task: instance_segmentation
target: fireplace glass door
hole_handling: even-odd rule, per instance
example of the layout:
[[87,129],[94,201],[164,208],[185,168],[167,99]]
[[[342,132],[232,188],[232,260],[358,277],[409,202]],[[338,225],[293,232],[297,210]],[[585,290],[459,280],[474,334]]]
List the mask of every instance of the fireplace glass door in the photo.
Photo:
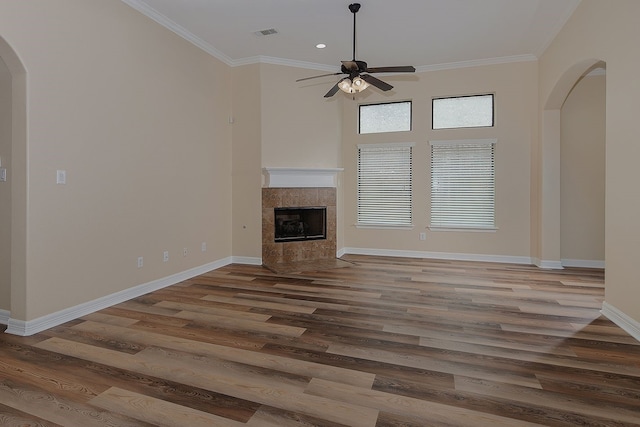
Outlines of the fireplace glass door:
[[286,207],[284,208],[274,208],[275,222],[275,242],[292,241],[313,240],[326,239],[326,207]]

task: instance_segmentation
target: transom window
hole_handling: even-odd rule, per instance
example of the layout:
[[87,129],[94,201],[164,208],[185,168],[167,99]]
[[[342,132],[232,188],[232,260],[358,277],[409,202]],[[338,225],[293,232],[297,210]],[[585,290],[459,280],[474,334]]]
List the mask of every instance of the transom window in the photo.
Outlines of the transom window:
[[411,131],[411,101],[398,102],[379,104],[359,105],[359,133],[364,134],[388,132]]
[[494,95],[490,94],[482,95],[439,98],[432,99],[432,129],[438,129],[462,128],[477,127],[490,127],[494,126]]

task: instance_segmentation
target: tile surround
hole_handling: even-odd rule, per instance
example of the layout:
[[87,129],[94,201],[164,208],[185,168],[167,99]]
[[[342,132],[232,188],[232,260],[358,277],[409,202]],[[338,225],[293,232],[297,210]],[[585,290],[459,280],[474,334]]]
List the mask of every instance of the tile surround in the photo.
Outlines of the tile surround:
[[[302,262],[310,262],[335,259],[337,242],[336,241],[336,188],[326,187],[303,187],[299,188],[262,188],[262,262],[266,267],[276,269],[280,266],[287,264],[298,264]],[[274,207],[312,207],[314,206],[326,206],[326,228],[327,238],[323,240],[284,242],[274,242]]]

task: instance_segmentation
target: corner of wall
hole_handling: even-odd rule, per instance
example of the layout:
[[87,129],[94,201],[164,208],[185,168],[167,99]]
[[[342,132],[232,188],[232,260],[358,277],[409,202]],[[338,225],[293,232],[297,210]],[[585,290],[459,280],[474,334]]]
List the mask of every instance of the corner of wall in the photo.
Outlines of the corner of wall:
[[620,310],[605,301],[602,307],[601,313],[610,320],[628,333],[634,338],[638,341],[640,341],[640,322],[633,319]]
[[10,313],[8,310],[4,310],[0,309],[0,324],[3,325],[8,325],[8,324],[10,317]]
[[[22,336],[29,336],[92,313],[97,311],[132,299],[143,295],[178,283],[196,276],[222,267],[231,263],[233,258],[229,257],[159,279],[118,292],[44,316],[33,320],[27,321],[11,318],[8,312],[0,311],[0,324],[7,324],[6,333]],[[7,320],[3,323],[4,317],[6,314]]]

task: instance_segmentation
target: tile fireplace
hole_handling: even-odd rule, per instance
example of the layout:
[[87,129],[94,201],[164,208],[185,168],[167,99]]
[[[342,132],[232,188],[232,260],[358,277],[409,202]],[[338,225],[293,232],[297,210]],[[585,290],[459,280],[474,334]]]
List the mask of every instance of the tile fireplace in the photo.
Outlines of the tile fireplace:
[[[287,266],[303,263],[312,263],[336,259],[336,228],[337,222],[335,176],[338,169],[327,170],[279,169],[265,169],[266,187],[262,187],[262,262],[264,266],[278,272],[285,270]],[[280,176],[283,170],[286,177]],[[330,171],[328,174],[318,172]],[[331,175],[330,181],[326,178]]]

